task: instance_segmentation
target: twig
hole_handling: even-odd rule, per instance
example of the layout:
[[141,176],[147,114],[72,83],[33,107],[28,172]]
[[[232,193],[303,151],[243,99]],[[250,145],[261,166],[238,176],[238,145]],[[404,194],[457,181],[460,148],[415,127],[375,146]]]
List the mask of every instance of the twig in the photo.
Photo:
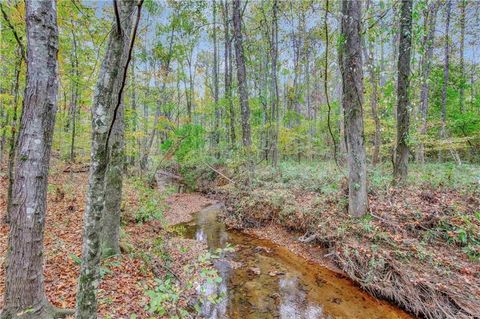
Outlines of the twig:
[[171,274],[176,278],[179,283],[183,283],[182,282],[178,275],[172,270],[168,267],[164,265],[158,260],[155,257],[155,266],[158,266]]

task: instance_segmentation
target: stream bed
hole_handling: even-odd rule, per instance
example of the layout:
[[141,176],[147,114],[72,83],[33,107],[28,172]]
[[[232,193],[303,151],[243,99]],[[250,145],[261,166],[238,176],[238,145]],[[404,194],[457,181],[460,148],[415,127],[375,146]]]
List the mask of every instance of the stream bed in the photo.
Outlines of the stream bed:
[[259,239],[237,231],[227,230],[224,223],[219,219],[222,209],[221,205],[217,204],[208,207],[195,214],[192,222],[179,225],[184,228],[183,236],[205,242],[211,251],[231,245],[235,247],[235,251],[226,253],[213,263],[222,279],[220,283],[207,284],[202,288],[203,294],[222,296],[219,302],[204,302],[202,307],[203,317],[211,319],[229,318],[233,319],[266,318],[304,319],[323,318],[363,318],[368,319],[413,318],[412,316],[386,302],[375,299],[356,286],[349,280],[325,268],[310,262],[267,240]]

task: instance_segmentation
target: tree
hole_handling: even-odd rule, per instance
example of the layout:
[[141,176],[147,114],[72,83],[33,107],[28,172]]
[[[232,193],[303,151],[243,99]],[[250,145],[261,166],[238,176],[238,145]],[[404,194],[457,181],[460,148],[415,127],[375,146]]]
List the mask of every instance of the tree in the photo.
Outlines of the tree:
[[279,96],[277,71],[278,57],[278,0],[273,0],[272,17],[272,25],[271,44],[270,51],[272,68],[271,66],[272,80],[272,96],[271,114],[272,122],[274,121],[272,137],[272,163],[275,168],[278,164],[278,146],[279,124]]
[[[91,152],[92,156],[89,176],[86,207],[84,221],[82,259],[77,297],[76,319],[87,319],[96,318],[97,305],[96,290],[98,283],[98,268],[101,252],[101,235],[103,216],[106,206],[106,183],[107,173],[117,173],[108,170],[112,154],[116,155],[116,149],[109,146],[115,146],[116,132],[115,125],[122,125],[114,122],[122,120],[122,95],[136,32],[139,23],[142,1],[137,4],[137,16],[132,36],[133,13],[136,2],[132,0],[114,1],[115,24],[110,33],[109,40],[97,83],[92,108],[92,137]],[[118,212],[109,212],[110,215]],[[116,185],[111,183],[110,187]],[[116,165],[114,160],[112,165]]]
[[213,66],[214,88],[214,107],[215,113],[213,139],[214,148],[218,146],[220,137],[219,127],[220,123],[220,118],[219,97],[219,91],[218,68],[218,57],[217,40],[217,36],[216,29],[217,31],[216,20],[216,2],[217,1],[213,0],[212,4],[213,10],[213,43],[214,47],[213,58]]
[[409,150],[408,146],[409,122],[409,96],[410,74],[411,47],[412,37],[412,0],[402,0],[401,5],[399,49],[397,70],[398,68],[397,89],[397,134],[395,154],[394,173],[394,179],[396,183],[403,183],[407,177],[408,171],[408,162]]
[[248,97],[247,83],[247,79],[243,46],[242,26],[241,15],[241,7],[240,0],[233,0],[233,21],[235,44],[235,52],[237,71],[237,76],[241,110],[242,130],[242,141],[245,148],[250,148],[251,144],[250,112]]
[[48,176],[51,146],[57,106],[56,98],[57,92],[57,74],[58,34],[56,7],[55,3],[49,0],[26,0],[27,48],[27,81],[16,156],[15,179],[14,179],[8,248],[4,308],[0,318],[56,318],[71,313],[56,309],[48,302],[45,292],[43,272],[43,246]]
[[427,117],[429,102],[430,81],[429,80],[431,71],[433,55],[433,47],[435,35],[436,18],[439,7],[439,3],[437,0],[433,0],[429,5],[427,10],[425,10],[424,19],[425,28],[426,30],[423,41],[424,45],[424,52],[421,61],[421,77],[420,116],[420,141],[418,146],[416,160],[420,163],[424,163],[425,159],[425,153],[423,140],[427,132]]
[[232,100],[232,74],[231,70],[232,62],[232,38],[229,33],[230,26],[229,19],[229,1],[223,1],[222,11],[224,30],[224,97],[228,105],[229,116],[230,140],[231,145],[235,145],[236,141],[235,126],[235,112]]
[[362,106],[363,102],[363,82],[362,65],[361,42],[361,1],[342,0],[341,36],[343,41],[339,56],[341,68],[343,86],[342,91],[342,102],[345,114],[345,125],[348,163],[349,171],[348,183],[349,191],[349,204],[348,208],[350,215],[357,217],[364,215],[367,209],[368,203],[366,181],[366,157],[364,143],[364,135],[363,112]]
[[459,51],[460,57],[460,70],[461,74],[460,97],[460,111],[463,113],[465,110],[465,81],[466,83],[465,74],[465,65],[464,61],[465,59],[464,55],[465,43],[465,32],[466,14],[467,0],[461,0],[460,3],[461,12],[460,13],[460,53]]
[[[365,61],[366,59],[367,68],[369,75],[369,80],[372,92],[370,98],[371,114],[374,121],[375,126],[374,141],[374,147],[372,157],[372,165],[375,166],[380,160],[381,132],[381,126],[380,119],[378,113],[378,101],[379,97],[378,90],[378,77],[377,72],[375,68],[374,47],[373,39],[368,39],[368,46],[366,45],[363,46]],[[370,9],[369,6],[372,5],[369,0],[367,3],[367,11]]]
[[[450,30],[451,8],[452,5],[451,0],[447,0],[446,4],[446,8],[445,39],[445,44],[444,49],[445,53],[444,60],[444,71],[442,88],[441,103],[441,121],[440,138],[445,141],[447,137],[447,126],[446,122],[447,118],[447,91],[449,79],[450,57]],[[459,165],[461,162],[457,152],[450,148],[450,152],[452,156]],[[442,160],[442,149],[439,152],[439,159]]]

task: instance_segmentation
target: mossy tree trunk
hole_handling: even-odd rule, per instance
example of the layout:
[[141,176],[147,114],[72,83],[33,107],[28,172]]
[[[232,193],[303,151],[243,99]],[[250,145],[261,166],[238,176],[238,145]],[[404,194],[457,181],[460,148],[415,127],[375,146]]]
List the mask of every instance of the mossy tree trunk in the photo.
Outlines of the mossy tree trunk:
[[117,114],[117,119],[114,123],[110,140],[109,150],[110,154],[110,160],[108,164],[105,180],[105,205],[102,218],[101,249],[101,255],[103,259],[120,253],[119,242],[120,236],[121,203],[122,199],[123,173],[125,163],[124,140],[124,106],[121,104]]
[[[115,126],[122,125],[122,112],[115,114],[117,106],[121,105],[121,94],[128,65],[128,60],[133,17],[136,1],[131,0],[114,1],[116,16],[116,23],[112,28],[96,86],[92,108],[92,129],[91,162],[89,176],[86,207],[84,221],[82,260],[78,285],[76,315],[76,319],[89,319],[97,317],[97,307],[96,290],[98,286],[98,268],[101,255],[102,222],[106,222],[102,217],[106,208],[106,181],[112,182],[111,175],[115,175],[116,155],[123,157],[122,151],[113,146],[121,146],[115,143],[116,135]],[[112,158],[113,166],[108,167],[110,159],[108,146],[112,146]],[[118,182],[118,178],[114,180],[114,184]],[[115,119],[115,125],[111,126]]]

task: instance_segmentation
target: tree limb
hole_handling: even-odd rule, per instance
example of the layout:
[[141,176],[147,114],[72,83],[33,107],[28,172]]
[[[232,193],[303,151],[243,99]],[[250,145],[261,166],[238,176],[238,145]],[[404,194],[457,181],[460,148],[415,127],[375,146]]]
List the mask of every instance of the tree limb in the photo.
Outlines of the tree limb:
[[26,53],[26,51],[20,37],[19,36],[15,28],[11,22],[9,18],[4,9],[2,2],[0,2],[0,9],[2,13],[3,17],[6,22],[8,26],[11,30],[20,49],[22,58],[27,62]]

